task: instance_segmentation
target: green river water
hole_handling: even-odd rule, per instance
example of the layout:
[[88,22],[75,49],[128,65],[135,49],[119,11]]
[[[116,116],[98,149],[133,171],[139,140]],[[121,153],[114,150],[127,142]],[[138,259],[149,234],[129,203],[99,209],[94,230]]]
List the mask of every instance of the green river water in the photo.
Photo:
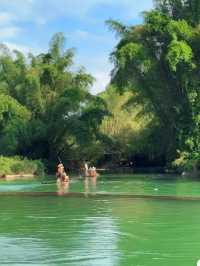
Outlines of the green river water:
[[[196,266],[200,255],[200,201],[160,199],[139,199],[128,197],[89,197],[88,192],[99,193],[113,193],[117,195],[125,194],[182,196],[189,196],[200,197],[200,181],[188,180],[179,178],[175,179],[169,176],[152,175],[150,176],[114,177],[99,178],[96,184],[90,181],[86,182],[74,179],[70,183],[69,192],[85,192],[85,198],[74,195],[67,197],[52,195],[21,195],[20,192],[53,192],[57,190],[56,184],[43,184],[39,181],[30,181],[0,182],[0,265],[56,265],[89,266],[168,266]],[[15,195],[4,195],[3,192],[19,192]]]

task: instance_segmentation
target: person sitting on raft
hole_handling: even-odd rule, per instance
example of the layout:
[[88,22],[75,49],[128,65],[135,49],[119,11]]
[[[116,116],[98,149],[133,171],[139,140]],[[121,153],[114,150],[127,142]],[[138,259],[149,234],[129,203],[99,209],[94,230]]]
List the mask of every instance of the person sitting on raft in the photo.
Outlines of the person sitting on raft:
[[90,167],[88,173],[89,171],[89,177],[94,177],[95,179],[98,175],[95,167],[93,166],[94,167]]
[[57,183],[65,183],[69,182],[69,177],[66,173],[64,167],[62,163],[59,163],[57,167],[56,178],[57,176]]

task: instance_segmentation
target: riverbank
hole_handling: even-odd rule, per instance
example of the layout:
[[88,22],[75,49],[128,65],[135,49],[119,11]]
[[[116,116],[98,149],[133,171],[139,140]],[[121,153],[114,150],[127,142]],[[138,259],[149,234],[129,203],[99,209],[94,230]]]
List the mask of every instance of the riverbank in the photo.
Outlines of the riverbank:
[[22,158],[18,156],[12,157],[8,157],[0,156],[0,178],[3,179],[7,180],[24,179],[31,179],[35,177],[40,175],[40,176],[44,174],[44,167],[43,163],[39,160],[30,160],[26,158]]
[[31,180],[35,178],[37,176],[33,174],[15,174],[13,175],[5,175],[0,178],[7,181],[23,180]]

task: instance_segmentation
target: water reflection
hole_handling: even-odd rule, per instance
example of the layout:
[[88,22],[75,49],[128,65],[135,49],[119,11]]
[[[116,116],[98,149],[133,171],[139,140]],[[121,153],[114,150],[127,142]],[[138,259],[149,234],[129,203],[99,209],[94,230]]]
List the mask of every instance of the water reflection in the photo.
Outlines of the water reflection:
[[147,179],[139,179],[136,175],[131,178],[127,178],[125,177],[120,179],[109,177],[110,178],[99,177],[98,180],[95,177],[91,178],[89,177],[83,180],[72,178],[69,183],[65,184],[62,186],[52,182],[52,179],[48,184],[48,180],[45,184],[38,180],[26,182],[17,181],[13,182],[0,182],[0,192],[5,192],[14,191],[18,192],[22,191],[29,192],[27,191],[40,192],[53,192],[57,191],[58,195],[62,195],[66,193],[70,190],[70,192],[85,192],[86,196],[89,193],[96,193],[100,192],[107,193],[124,193],[138,195],[153,195],[160,196],[158,195],[173,196],[200,196],[200,182],[195,180],[183,180],[177,179],[172,181],[167,179],[160,180],[155,180],[156,174],[154,179],[151,178]]
[[[194,265],[199,257],[199,243],[200,235],[199,228],[200,214],[199,210],[200,206],[199,202],[181,201],[138,200],[125,198],[105,199],[87,198],[44,197],[38,197],[2,196],[0,202],[0,265],[4,264],[25,265],[29,264],[42,265],[67,265],[74,266],[79,265],[83,266],[104,265],[128,266],[132,265],[157,266],[183,266]],[[88,186],[92,186],[91,180],[88,180],[89,184]]]
[[24,264],[25,265],[31,264],[34,262],[33,261],[38,263],[38,266],[41,261],[48,264],[49,260],[49,254],[53,252],[53,249],[49,248],[43,240],[33,237],[23,237],[21,236],[17,237],[10,235],[1,235],[0,238],[0,252],[1,264],[7,265],[9,264],[20,265]]
[[96,193],[97,189],[97,177],[86,177],[84,180],[84,189],[86,197],[89,193]]
[[59,196],[67,194],[69,191],[69,189],[70,181],[65,182],[58,180],[57,183],[57,191],[58,195],[61,195]]
[[[200,203],[188,201],[148,200],[144,199],[93,197],[83,198],[75,197],[71,198],[46,196],[47,197],[25,197],[20,196],[1,196],[0,203],[0,264],[25,265],[29,264],[40,265],[67,265],[74,266],[78,265],[85,266],[101,265],[124,266],[136,265],[151,266],[182,266],[195,265],[199,257],[199,248],[200,234],[199,230],[200,214]],[[132,180],[128,179],[118,180],[108,180],[92,178],[87,178],[83,181],[73,180],[64,186],[57,188],[58,193],[62,194],[68,192],[70,185],[70,191],[90,193],[103,192],[119,192],[136,194],[173,195],[199,195],[199,182],[193,181],[141,180]],[[23,188],[21,182],[2,185],[0,191],[13,190],[30,191],[30,184],[26,184]],[[55,191],[56,185],[54,184],[37,187],[33,184],[32,191]]]
[[0,207],[1,211],[0,216],[0,260],[2,264],[5,263],[17,265],[27,264],[42,265],[67,265],[74,266],[79,265],[83,266],[104,265],[119,265],[120,252],[117,245],[119,240],[117,232],[119,231],[116,219],[112,217],[110,208],[106,208],[110,203],[104,200],[76,199],[67,199],[63,197],[54,197],[27,199],[16,197],[14,201],[12,197],[5,197],[0,202]]

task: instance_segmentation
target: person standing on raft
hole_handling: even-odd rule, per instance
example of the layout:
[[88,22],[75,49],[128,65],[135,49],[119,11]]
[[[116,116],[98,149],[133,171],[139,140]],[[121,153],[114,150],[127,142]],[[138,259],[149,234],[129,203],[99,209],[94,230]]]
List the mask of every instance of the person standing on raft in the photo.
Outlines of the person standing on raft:
[[89,176],[89,172],[88,169],[89,171],[88,164],[87,163],[84,163],[84,176],[87,177]]
[[60,184],[64,183],[69,182],[69,177],[66,173],[64,167],[62,163],[59,163],[57,167],[56,178],[57,176],[57,183],[61,183]]
[[89,175],[88,176],[93,178],[97,178],[98,174],[97,175],[96,167],[92,166],[94,167],[90,167],[88,171]]
[[56,178],[57,176],[57,183],[58,191],[58,195],[63,195],[68,192],[69,186],[69,177],[66,173],[64,167],[62,163],[59,163],[57,167]]

